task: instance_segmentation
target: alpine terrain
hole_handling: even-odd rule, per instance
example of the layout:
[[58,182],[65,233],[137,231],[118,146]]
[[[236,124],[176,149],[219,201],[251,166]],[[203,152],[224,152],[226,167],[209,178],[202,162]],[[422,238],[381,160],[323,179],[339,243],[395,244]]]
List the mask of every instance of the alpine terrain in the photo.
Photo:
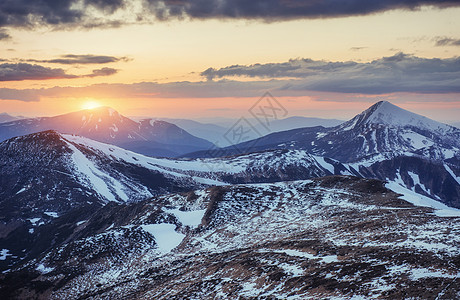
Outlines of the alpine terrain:
[[[331,128],[325,128],[320,126],[303,128],[274,133],[255,140],[229,147],[219,152],[227,155],[273,149],[283,149],[302,150],[314,155],[331,159],[346,165],[349,173],[335,170],[335,174],[352,174],[359,177],[372,178],[389,181],[422,195],[444,203],[450,206],[460,208],[460,129],[427,118],[407,111],[385,101],[381,101],[341,125]],[[207,152],[190,153],[189,157],[207,157],[212,156],[213,152]]]
[[[400,198],[380,181],[344,176],[332,176],[318,179],[267,184],[248,184],[216,187],[185,193],[160,196],[133,204],[117,204],[112,202],[102,208],[84,212],[74,211],[52,219],[49,223],[37,226],[34,249],[43,241],[53,240],[53,247],[44,248],[31,259],[1,274],[2,297],[15,298],[68,299],[277,299],[349,299],[355,297],[365,299],[375,298],[392,299],[412,298],[435,299],[454,299],[460,296],[459,250],[460,225],[458,212],[414,206]],[[6,248],[2,254],[8,258],[11,254]],[[66,238],[59,239],[65,232]]]
[[[91,113],[86,111],[45,119],[28,119],[1,124],[4,134],[15,136],[0,142],[0,295],[2,299],[359,299],[455,299],[460,297],[460,130],[401,109],[387,102],[379,102],[349,121],[335,127],[309,127],[274,133],[251,142],[219,150],[223,157],[195,152],[188,158],[151,157],[119,146],[126,142],[134,148],[150,144],[138,136],[161,141],[163,145],[180,145],[189,135],[176,135],[181,129],[167,122],[147,119],[135,122],[107,108]],[[51,125],[55,121],[60,130],[35,131]],[[75,131],[84,118],[86,125]],[[19,135],[29,129],[33,133]]]

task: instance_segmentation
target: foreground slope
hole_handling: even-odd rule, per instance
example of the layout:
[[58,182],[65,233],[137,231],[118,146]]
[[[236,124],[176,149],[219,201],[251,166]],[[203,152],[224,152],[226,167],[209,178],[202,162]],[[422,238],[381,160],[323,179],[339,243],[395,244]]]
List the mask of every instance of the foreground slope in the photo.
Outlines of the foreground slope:
[[416,207],[402,200],[380,181],[341,176],[333,176],[307,181],[266,184],[252,184],[216,187],[191,193],[160,196],[148,201],[130,205],[119,204],[106,206],[81,220],[64,216],[56,219],[48,229],[55,232],[66,225],[70,233],[69,239],[25,265],[1,275],[2,296],[11,298],[30,297],[58,299],[92,298],[97,299],[133,298],[142,299],[239,299],[261,298],[274,299],[303,299],[331,297],[338,299],[349,299],[353,296],[390,299],[400,298],[451,299],[460,297],[460,223],[458,217],[440,217],[433,209]]

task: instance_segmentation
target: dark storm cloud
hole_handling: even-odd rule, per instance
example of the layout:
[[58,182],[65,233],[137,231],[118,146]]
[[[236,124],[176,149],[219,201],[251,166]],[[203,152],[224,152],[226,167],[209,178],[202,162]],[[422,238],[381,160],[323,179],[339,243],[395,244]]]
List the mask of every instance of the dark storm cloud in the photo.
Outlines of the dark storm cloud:
[[73,0],[10,0],[4,0],[0,2],[0,26],[14,26],[25,27],[34,25],[37,23],[41,23],[55,25],[59,24],[74,23],[81,19],[83,12],[80,10],[70,9],[74,2]]
[[249,1],[241,0],[203,0],[197,1],[175,0],[166,1],[148,0],[153,10],[159,19],[165,19],[172,16],[181,17],[186,16],[194,18],[233,18],[256,19],[265,19],[269,21],[271,17],[276,20],[281,19],[310,18],[326,18],[369,14],[396,9],[416,9],[423,5],[432,5],[437,7],[458,6],[460,1],[443,1],[407,0],[382,0],[378,1],[360,0],[346,0],[342,1],[332,0],[325,0],[321,1],[313,0],[253,0]]
[[[290,19],[339,17],[371,14],[396,9],[404,9],[413,10],[425,5],[429,5],[440,8],[460,5],[459,1],[445,0],[380,0],[376,1],[362,0],[345,0],[341,1],[333,0],[225,0],[138,0],[134,1],[122,0],[2,0],[0,4],[0,26],[32,27],[38,25],[66,26],[70,27],[76,25],[84,27],[109,26],[116,26],[128,22],[122,17],[113,16],[115,12],[122,11],[130,13],[134,21],[151,22],[158,20],[165,20],[181,18],[214,19],[257,19],[269,22]],[[94,11],[100,12],[96,19]],[[135,10],[136,4],[140,9]]]
[[439,37],[437,38],[436,39],[436,46],[460,46],[460,39],[451,38],[447,37]]
[[0,65],[0,81],[11,81],[34,80],[59,79],[66,78],[76,78],[77,76],[67,74],[63,69],[55,68],[49,68],[34,64],[20,63],[5,63]]
[[85,75],[82,77],[93,77],[104,76],[108,76],[116,74],[119,71],[116,69],[110,68],[104,67],[106,68],[98,69],[93,70],[91,74]]
[[99,55],[92,55],[88,54],[86,55],[82,55],[66,54],[68,55],[63,55],[58,58],[54,59],[46,60],[36,60],[30,59],[26,61],[33,62],[49,63],[64,64],[103,64],[116,62],[121,61],[126,61],[129,59],[125,57],[119,57]]
[[310,59],[294,59],[284,63],[256,64],[247,66],[236,65],[219,69],[209,68],[200,74],[210,80],[220,78],[240,76],[278,79],[291,78],[281,90],[310,90],[328,92],[357,93],[374,94],[398,92],[437,93],[455,93],[460,92],[460,57],[444,59],[434,58],[422,58],[398,52],[395,56],[386,57],[366,63],[362,63],[350,61],[346,62],[315,61]]
[[109,76],[115,74],[119,71],[112,68],[107,68],[97,69],[93,70],[90,74],[78,76],[78,75],[67,74],[63,69],[57,68],[50,68],[34,64],[22,63],[4,63],[0,65],[0,81],[11,81],[34,80],[62,79],[67,79],[87,77]]
[[[85,17],[90,16],[89,11],[95,9],[108,15],[125,6],[125,0],[2,0],[0,3],[0,26],[32,27],[36,25],[44,24],[49,25],[68,25],[77,24],[85,20]],[[84,23],[79,25],[85,26]]]

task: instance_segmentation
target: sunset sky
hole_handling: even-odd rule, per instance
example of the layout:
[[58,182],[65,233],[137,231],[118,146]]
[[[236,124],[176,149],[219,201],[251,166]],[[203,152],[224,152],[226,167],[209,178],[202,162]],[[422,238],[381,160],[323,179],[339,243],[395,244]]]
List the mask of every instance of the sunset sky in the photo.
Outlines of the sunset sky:
[[67,0],[57,1],[7,0],[0,2],[0,112],[28,116],[49,116],[79,110],[96,104],[110,106],[129,116],[175,117],[186,118],[238,117],[245,114],[255,101],[268,90],[292,115],[347,119],[379,100],[388,100],[399,106],[441,121],[460,121],[460,1],[442,1],[296,0],[238,1],[234,0],[168,1],[144,0]]

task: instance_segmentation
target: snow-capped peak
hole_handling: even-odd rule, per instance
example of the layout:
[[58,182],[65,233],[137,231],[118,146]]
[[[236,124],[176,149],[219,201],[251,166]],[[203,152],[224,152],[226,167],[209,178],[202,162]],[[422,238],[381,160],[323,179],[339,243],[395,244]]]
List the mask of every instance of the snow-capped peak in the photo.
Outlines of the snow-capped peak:
[[444,133],[454,131],[454,127],[441,123],[401,108],[387,101],[379,101],[349,121],[344,123],[340,126],[342,130],[347,130],[361,126],[371,124],[384,125],[392,127],[415,127],[433,132]]
[[368,117],[365,123],[379,124],[383,124],[397,127],[412,126],[428,129],[436,130],[441,128],[445,129],[449,129],[451,127],[449,126],[420,115],[411,112],[401,108],[387,101],[381,101],[373,105],[369,110],[374,108],[372,113]]

